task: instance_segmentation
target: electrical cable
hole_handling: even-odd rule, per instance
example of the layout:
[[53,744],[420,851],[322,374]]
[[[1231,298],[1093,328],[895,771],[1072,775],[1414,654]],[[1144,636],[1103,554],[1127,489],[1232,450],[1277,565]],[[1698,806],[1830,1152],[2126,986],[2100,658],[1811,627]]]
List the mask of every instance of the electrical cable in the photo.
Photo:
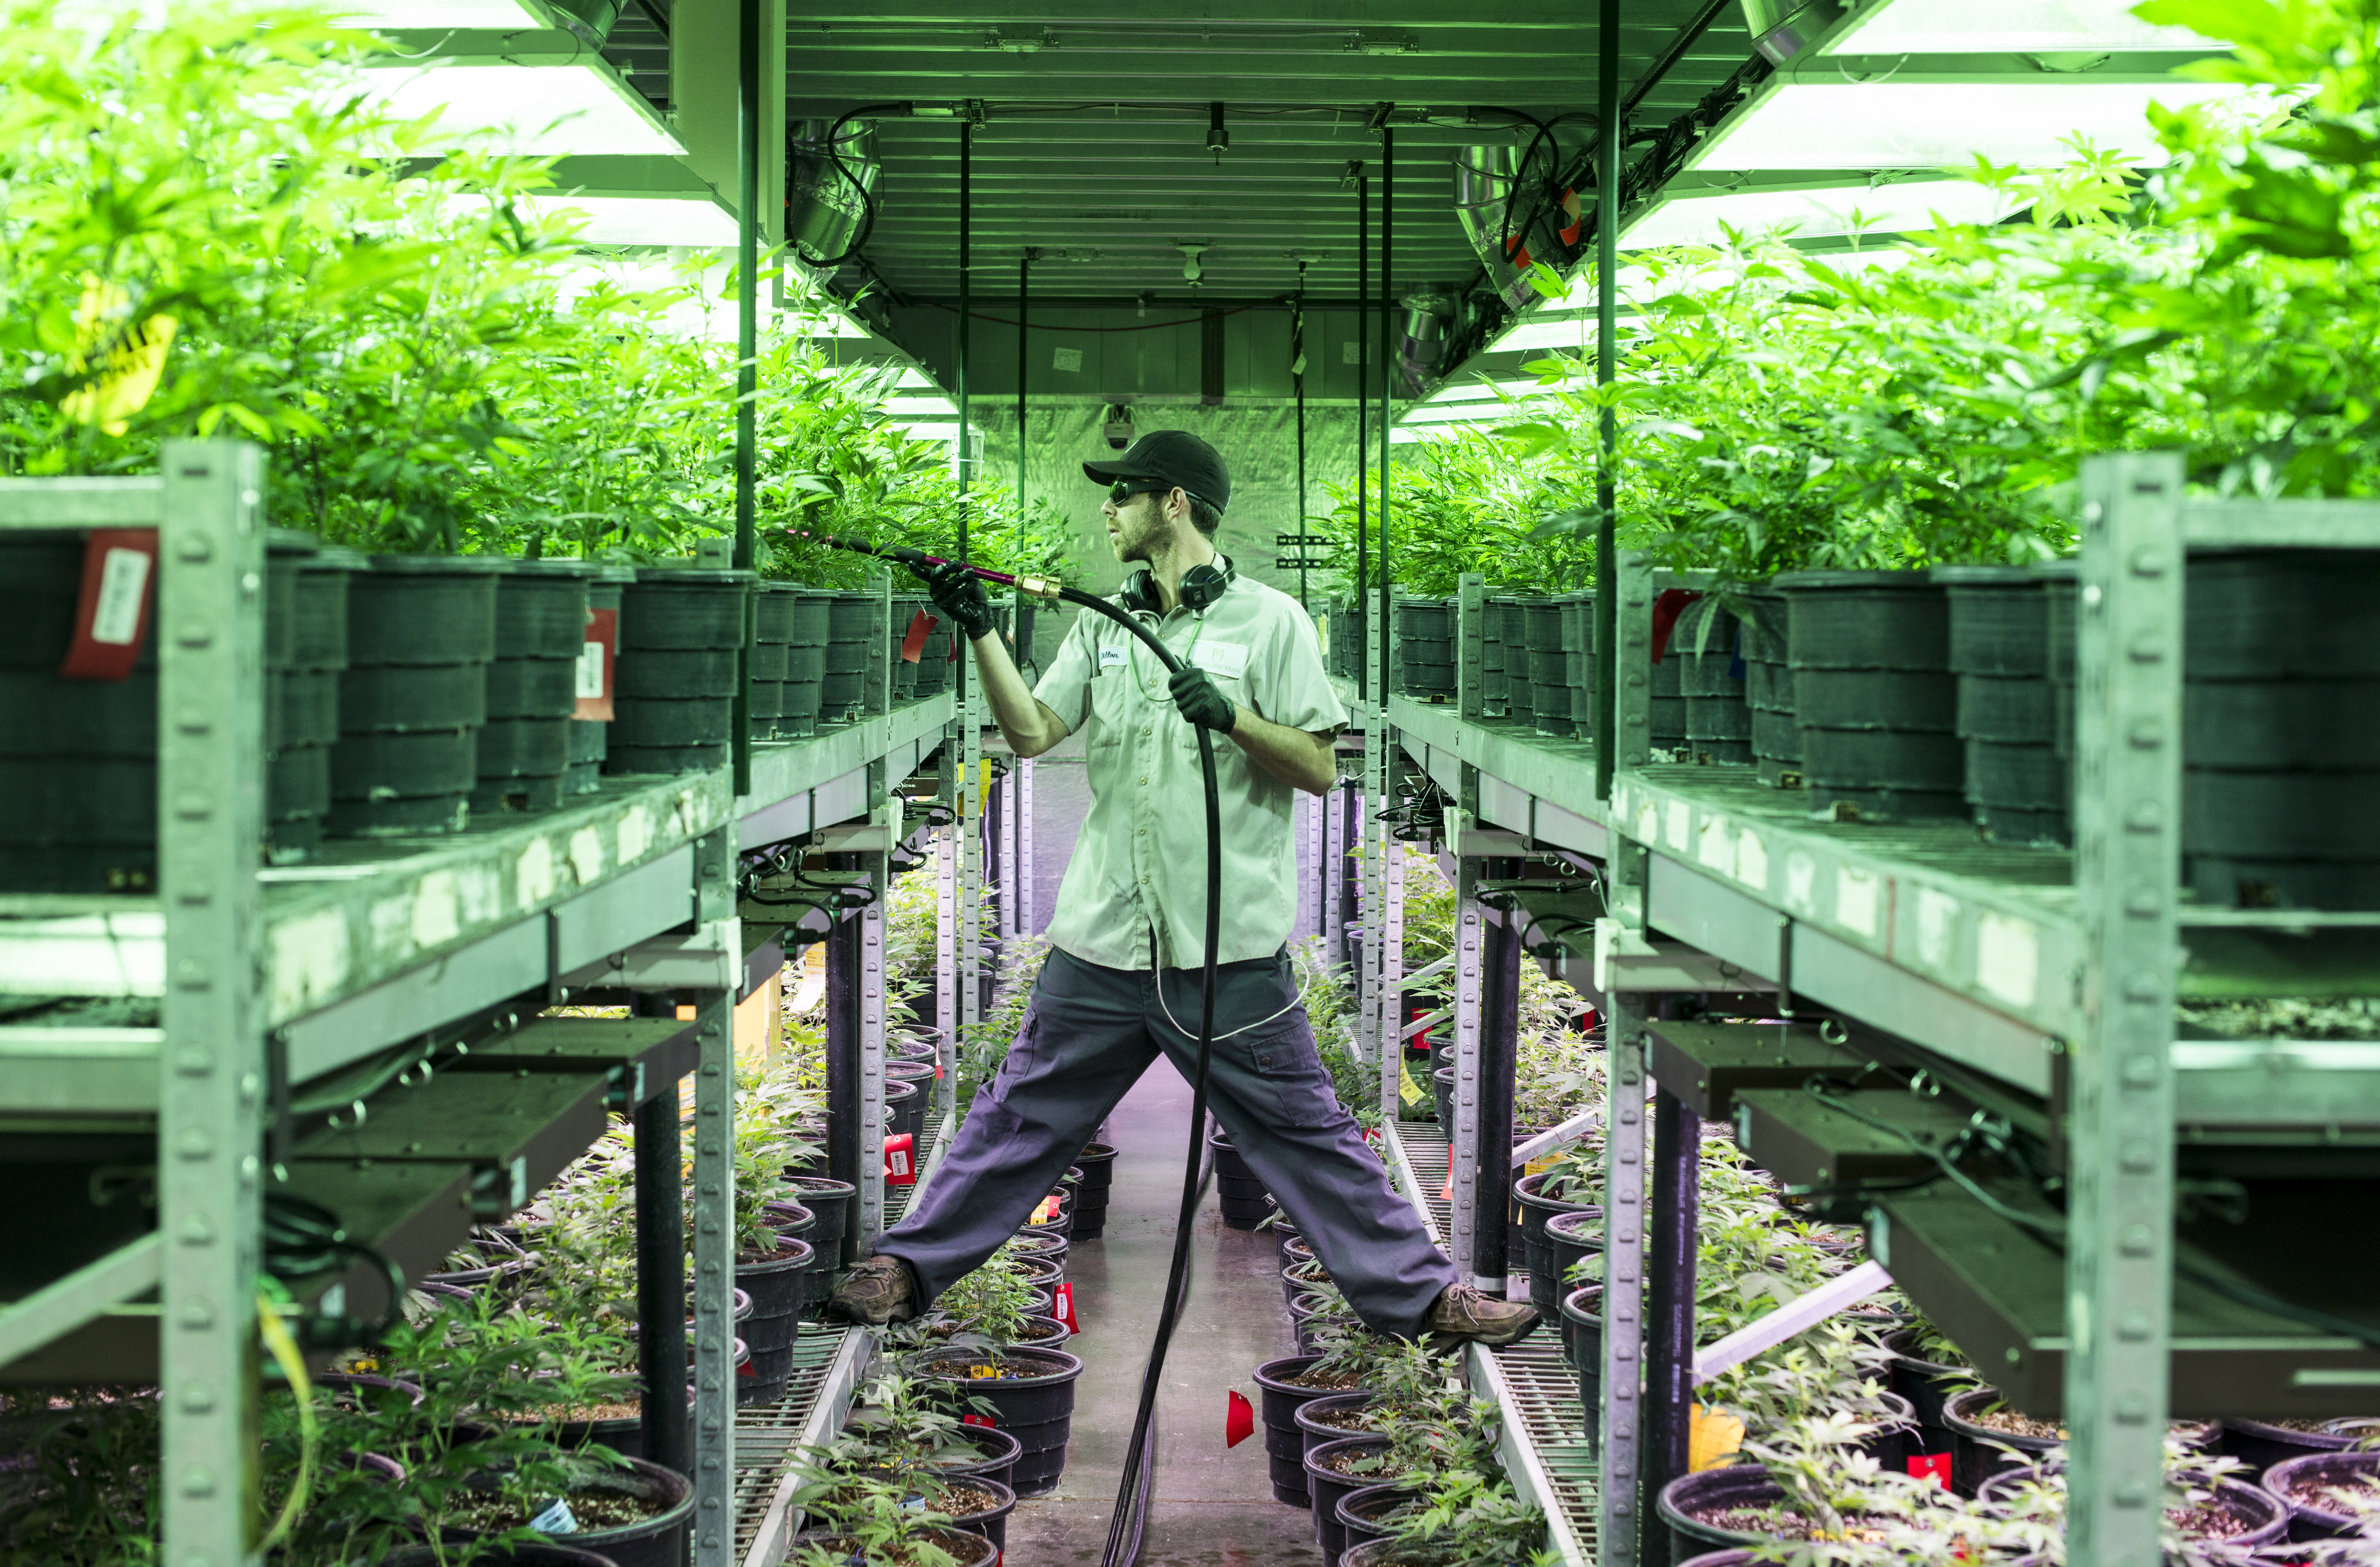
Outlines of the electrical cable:
[[825,151],[834,167],[861,200],[862,212],[860,223],[849,246],[839,256],[817,261],[814,264],[826,269],[838,267],[856,256],[871,237],[879,207],[870,190],[854,176],[843,159],[839,146],[843,128],[853,120],[872,114],[908,113],[909,105],[904,102],[866,105],[846,112],[832,123],[825,140]]
[[308,1318],[306,1342],[310,1348],[337,1348],[376,1341],[400,1319],[407,1286],[402,1269],[383,1254],[350,1238],[334,1213],[316,1203],[287,1192],[267,1192],[263,1199],[261,1253],[265,1272],[284,1282],[320,1275],[345,1261],[363,1260],[379,1269],[388,1289],[388,1304],[381,1318],[367,1325],[346,1316]]
[[[1220,802],[1212,731],[1194,725],[1201,760],[1207,834],[1207,889],[1201,1008],[1190,1116],[1190,1142],[1164,1302],[1145,1370],[1101,1567],[1126,1567],[1136,1559],[1153,1486],[1156,1403],[1168,1350],[1187,1296],[1190,1243],[1208,1174],[1206,1129],[1220,948],[1220,914],[1222,898]],[[900,546],[877,546],[838,536],[789,531],[791,537],[813,539],[831,547],[896,561],[922,577],[926,568],[954,564],[977,577],[1009,587],[1027,596],[1059,598],[1112,620],[1147,646],[1172,677],[1185,667],[1151,630],[1111,601],[1042,578],[1014,576],[961,563],[951,563]]]

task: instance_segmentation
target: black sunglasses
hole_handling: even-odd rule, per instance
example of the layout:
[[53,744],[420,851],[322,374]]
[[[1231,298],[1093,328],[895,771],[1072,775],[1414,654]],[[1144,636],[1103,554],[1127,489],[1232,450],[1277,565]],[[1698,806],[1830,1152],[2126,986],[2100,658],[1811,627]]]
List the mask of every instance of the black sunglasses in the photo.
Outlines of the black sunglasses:
[[1119,480],[1112,484],[1109,492],[1109,504],[1120,507],[1135,495],[1145,493],[1160,493],[1171,490],[1174,486],[1161,481],[1140,481]]

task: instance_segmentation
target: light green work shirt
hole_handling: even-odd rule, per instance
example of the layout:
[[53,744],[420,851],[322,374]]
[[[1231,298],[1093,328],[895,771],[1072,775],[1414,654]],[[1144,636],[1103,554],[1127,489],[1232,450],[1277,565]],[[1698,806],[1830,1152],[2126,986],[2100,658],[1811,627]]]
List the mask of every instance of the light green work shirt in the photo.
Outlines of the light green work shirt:
[[[1103,615],[1087,611],[1076,621],[1034,693],[1071,731],[1084,730],[1091,806],[1062,885],[1046,939],[1082,961],[1128,971],[1149,967],[1152,930],[1160,967],[1196,967],[1203,962],[1207,902],[1207,832],[1196,731],[1175,710],[1164,667],[1136,638]],[[1204,611],[1137,615],[1174,654],[1206,671],[1227,698],[1269,721],[1310,733],[1337,732],[1348,719],[1328,679],[1314,623],[1294,598],[1241,577]],[[1297,879],[1293,819],[1293,787],[1256,767],[1235,741],[1215,735],[1223,849],[1219,962],[1270,957],[1286,942],[1295,917]]]

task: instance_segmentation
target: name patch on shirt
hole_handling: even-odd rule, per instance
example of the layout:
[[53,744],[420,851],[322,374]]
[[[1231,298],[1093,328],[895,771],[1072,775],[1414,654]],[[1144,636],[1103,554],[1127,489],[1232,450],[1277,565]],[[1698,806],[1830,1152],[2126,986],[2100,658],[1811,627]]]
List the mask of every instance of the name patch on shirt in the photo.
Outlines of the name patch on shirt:
[[1213,674],[1229,677],[1244,675],[1247,660],[1246,646],[1228,642],[1209,643],[1202,642],[1193,650],[1192,660],[1196,666]]
[[1098,649],[1098,670],[1102,673],[1109,669],[1123,667],[1127,662],[1127,650],[1120,646],[1103,646]]

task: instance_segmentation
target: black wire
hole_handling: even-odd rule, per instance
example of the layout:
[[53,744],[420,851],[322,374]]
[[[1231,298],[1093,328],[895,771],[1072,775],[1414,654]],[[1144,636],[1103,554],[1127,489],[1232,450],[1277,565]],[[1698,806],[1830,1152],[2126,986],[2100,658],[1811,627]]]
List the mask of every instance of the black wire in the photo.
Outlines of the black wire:
[[345,1261],[362,1260],[378,1269],[387,1285],[388,1304],[381,1318],[368,1325],[346,1317],[309,1316],[306,1340],[310,1348],[334,1348],[377,1341],[400,1319],[407,1286],[402,1270],[383,1254],[349,1238],[334,1214],[319,1204],[287,1192],[266,1192],[263,1201],[261,1253],[266,1273],[284,1282],[320,1275]]
[[852,242],[843,253],[830,260],[822,259],[813,263],[822,268],[837,268],[858,254],[871,237],[879,206],[871,192],[854,176],[843,159],[839,144],[844,127],[855,119],[871,114],[906,112],[907,104],[901,103],[866,105],[847,112],[832,124],[826,139],[826,152],[834,167],[859,198],[862,205],[862,219]]

